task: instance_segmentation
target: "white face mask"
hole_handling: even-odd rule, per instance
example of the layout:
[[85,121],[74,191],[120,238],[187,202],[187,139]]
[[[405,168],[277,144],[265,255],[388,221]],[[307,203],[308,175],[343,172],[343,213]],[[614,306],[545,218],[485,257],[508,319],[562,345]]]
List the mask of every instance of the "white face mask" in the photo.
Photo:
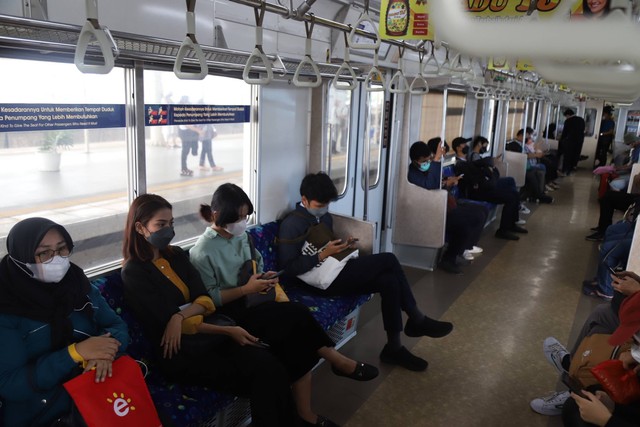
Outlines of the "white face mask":
[[236,237],[240,236],[246,231],[247,227],[247,220],[245,219],[241,219],[241,220],[235,223],[229,224],[226,226],[225,230],[231,234]]
[[[11,258],[25,273],[37,280],[46,283],[58,283],[64,278],[70,267],[70,262],[68,257],[62,257],[56,254],[50,262],[46,263],[24,263]],[[28,270],[25,270],[21,265],[27,266]],[[31,273],[28,272],[29,269]]]

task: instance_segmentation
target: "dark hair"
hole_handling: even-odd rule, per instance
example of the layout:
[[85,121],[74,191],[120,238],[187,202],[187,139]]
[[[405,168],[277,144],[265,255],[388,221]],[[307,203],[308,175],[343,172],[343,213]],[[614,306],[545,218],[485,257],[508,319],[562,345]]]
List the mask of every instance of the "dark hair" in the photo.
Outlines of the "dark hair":
[[614,110],[613,106],[609,105],[605,105],[603,108],[603,114],[613,115],[613,110]]
[[303,179],[300,186],[300,195],[305,197],[310,201],[314,200],[322,204],[328,203],[337,199],[338,197],[338,192],[331,178],[325,172],[317,172],[319,173],[306,175]]
[[[582,0],[582,5],[583,15],[593,15],[593,13],[590,8],[588,4],[588,0]],[[610,10],[610,0],[606,0],[606,4],[603,13],[603,15],[607,15]]]
[[568,108],[566,109],[565,110],[563,114],[565,116],[573,116],[575,113],[572,109]]
[[165,199],[159,195],[151,194],[145,194],[136,198],[131,205],[128,213],[125,227],[123,245],[123,255],[125,264],[130,258],[140,262],[148,261],[153,259],[153,250],[151,245],[144,236],[137,232],[136,227],[136,223],[140,223],[146,225],[159,210],[167,208],[172,210],[172,205]]
[[[411,146],[409,152],[410,158],[412,161],[416,161],[422,157],[428,157],[431,155],[432,151],[429,146],[429,145],[422,141],[415,141]],[[437,144],[441,143],[439,137],[435,142]],[[428,142],[431,143],[433,139]]]
[[472,142],[472,148],[474,148],[482,144],[487,144],[489,143],[488,139],[483,136],[481,136],[479,135],[474,138]]
[[462,137],[456,137],[452,142],[452,146],[453,150],[456,150],[459,146],[463,144],[467,144],[471,139]]
[[240,211],[242,207],[247,206],[248,210],[247,214],[250,215],[254,212],[254,208],[247,194],[237,185],[230,183],[225,183],[218,187],[212,196],[211,205],[200,205],[199,212],[203,219],[210,223],[214,223],[213,212],[218,212],[218,218],[215,224],[220,227],[224,227],[230,224],[237,222],[240,218]]
[[[426,144],[428,147],[430,151],[428,155],[430,155],[436,153],[438,149],[438,146],[442,143],[442,139],[439,137],[435,137],[430,139],[429,139]],[[445,140],[443,144],[444,146],[444,153],[448,152],[449,151],[449,147],[446,141]]]

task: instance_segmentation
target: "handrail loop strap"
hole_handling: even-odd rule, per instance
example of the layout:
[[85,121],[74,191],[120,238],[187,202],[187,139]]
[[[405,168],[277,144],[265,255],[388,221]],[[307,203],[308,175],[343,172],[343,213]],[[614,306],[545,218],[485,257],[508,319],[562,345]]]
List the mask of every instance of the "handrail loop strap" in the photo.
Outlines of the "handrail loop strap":
[[[423,75],[439,75],[440,65],[435,55],[435,48],[434,43],[430,41],[431,47],[431,52],[427,60],[422,67],[420,71]],[[429,70],[428,67],[432,67]]]
[[[322,78],[319,69],[317,65],[311,56],[312,52],[312,35],[315,22],[315,18],[313,14],[311,14],[311,22],[305,21],[306,40],[305,41],[305,55],[302,61],[298,65],[295,71],[292,81],[295,86],[300,87],[305,87],[314,88],[319,87],[322,83]],[[315,76],[315,80],[308,81],[300,80],[300,74],[305,65],[309,65],[313,70]]]
[[[198,42],[195,35],[196,30],[195,19],[195,12],[196,0],[186,0],[186,10],[187,34],[179,49],[173,69],[174,73],[179,79],[190,80],[203,80],[208,74],[208,66],[205,55]],[[183,62],[186,56],[189,51],[193,51],[199,63],[200,68],[200,72],[188,72],[182,71]]]
[[[332,80],[332,85],[335,89],[342,90],[352,90],[356,88],[357,84],[357,77],[353,68],[350,64],[350,58],[348,41],[346,32],[343,32],[345,47],[344,59],[343,62]],[[345,71],[349,72],[349,76],[342,76],[342,73]],[[341,78],[343,79],[342,81],[338,80]],[[346,81],[346,79],[350,79],[350,81]]]
[[[378,50],[381,44],[381,38],[379,32],[380,31],[376,31],[376,27],[374,22],[371,18],[369,14],[369,1],[365,0],[363,12],[361,13],[359,18],[353,26],[349,34],[348,40],[348,44],[350,48],[354,49],[371,50]],[[366,22],[368,22],[376,36],[374,43],[355,43],[353,39],[359,26]],[[362,26],[363,30],[365,27],[363,24]]]
[[388,84],[389,90],[390,93],[401,94],[407,93],[409,90],[409,84],[404,74],[404,67],[403,58],[405,47],[403,46],[398,46],[399,52],[398,69],[390,80]]
[[409,93],[413,95],[424,95],[429,92],[429,88],[428,84],[426,80],[422,74],[424,55],[424,51],[420,50],[422,51],[418,51],[419,63],[419,69],[418,74],[413,80],[409,88]]
[[[378,49],[376,49],[374,54],[373,61],[373,66],[367,75],[365,81],[365,88],[366,92],[385,92],[385,82],[384,77],[378,67]],[[372,82],[376,80],[379,80],[379,84],[375,85]]]
[[[112,45],[113,39],[109,37],[105,34],[105,30],[101,28],[98,19],[97,0],[85,0],[87,19],[79,35],[74,57],[74,62],[79,71],[83,73],[98,74],[107,74],[114,68],[114,57],[112,49]],[[90,65],[85,63],[85,57],[89,43],[95,39],[101,52],[104,61],[104,65]]]
[[[265,85],[270,83],[273,79],[273,75],[272,64],[264,52],[262,44],[263,40],[263,30],[262,26],[266,9],[266,4],[263,0],[259,8],[258,12],[258,8],[254,8],[254,14],[256,23],[255,36],[255,47],[248,59],[243,70],[243,79],[246,83],[250,84]],[[253,65],[260,63],[265,67],[266,77],[251,78],[250,73]]]

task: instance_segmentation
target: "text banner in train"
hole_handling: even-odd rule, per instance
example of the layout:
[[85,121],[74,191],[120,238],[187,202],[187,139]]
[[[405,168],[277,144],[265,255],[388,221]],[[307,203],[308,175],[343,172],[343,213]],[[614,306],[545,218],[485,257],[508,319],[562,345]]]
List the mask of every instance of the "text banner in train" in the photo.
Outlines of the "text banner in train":
[[114,128],[125,127],[125,106],[121,104],[0,104],[0,132],[31,131],[74,129]]
[[250,121],[250,106],[246,105],[200,105],[178,104],[145,104],[146,116],[146,126],[152,126],[175,125],[182,125],[234,123],[245,123]]
[[[434,33],[435,29],[430,19],[430,7],[427,0],[382,0],[379,26],[381,39],[409,39],[434,40]],[[529,16],[534,13],[540,17],[549,17],[553,15],[563,1],[570,1],[574,3],[571,9],[572,16],[575,14],[582,15],[582,0],[538,0],[532,4],[531,0],[466,0],[467,11],[474,17],[480,19],[489,19],[504,18],[511,19]]]

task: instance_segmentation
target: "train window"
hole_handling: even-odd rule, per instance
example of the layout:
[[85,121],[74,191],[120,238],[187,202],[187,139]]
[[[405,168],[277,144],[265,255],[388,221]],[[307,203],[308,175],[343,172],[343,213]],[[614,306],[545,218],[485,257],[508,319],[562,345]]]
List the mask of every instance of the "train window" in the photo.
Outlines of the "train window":
[[326,117],[325,116],[326,126],[326,153],[324,170],[328,173],[337,188],[339,197],[345,194],[347,188],[350,130],[350,120],[352,96],[352,91],[334,89],[333,85],[328,85]]
[[520,101],[509,101],[509,108],[507,122],[507,130],[506,134],[507,140],[515,139],[517,131],[522,128],[524,113],[525,109],[524,102]]
[[[250,132],[248,118],[251,86],[246,84],[243,80],[218,76],[208,76],[203,80],[180,80],[171,72],[146,70],[144,74],[144,87],[146,111],[146,163],[148,192],[161,195],[172,203],[175,221],[176,241],[185,241],[203,233],[204,227],[197,214],[199,203],[210,204],[212,192],[221,184],[231,182],[247,190],[249,185],[243,172],[250,152]],[[241,113],[246,110],[247,116]]]
[[[380,175],[380,168],[382,156],[382,142],[384,118],[384,92],[367,92],[365,132],[365,138],[368,138],[369,144],[369,188],[375,187],[378,183]],[[362,184],[364,189],[364,178]]]
[[3,88],[0,94],[0,180],[3,184],[3,202],[0,211],[0,255],[5,254],[5,241],[9,230],[19,220],[34,216],[46,217],[67,227],[75,242],[73,261],[86,269],[121,257],[121,239],[127,205],[127,152],[125,140],[124,71],[118,68],[106,75],[81,74],[73,64],[0,58],[0,67],[3,71]]
[[442,92],[432,91],[423,97],[421,120],[420,137],[422,140],[426,141],[431,138],[442,135],[443,109],[443,105],[444,97]]
[[464,117],[464,113],[466,102],[466,95],[464,94],[448,92],[446,117],[445,140],[450,141],[457,137],[462,136],[462,129]]
[[585,123],[585,136],[589,137],[593,137],[595,132],[596,119],[597,115],[597,109],[591,108],[586,108],[584,117]]

